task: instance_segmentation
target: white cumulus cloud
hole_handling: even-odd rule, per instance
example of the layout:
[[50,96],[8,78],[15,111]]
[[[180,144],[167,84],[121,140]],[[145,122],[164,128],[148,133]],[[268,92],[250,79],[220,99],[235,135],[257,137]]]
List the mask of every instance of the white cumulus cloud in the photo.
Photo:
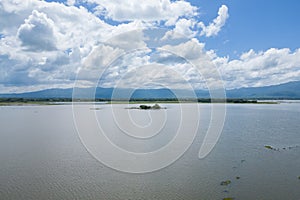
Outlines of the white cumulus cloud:
[[197,14],[197,7],[191,5],[190,3],[183,0],[181,1],[159,0],[142,0],[144,1],[136,0],[125,1],[121,0],[85,0],[88,2],[97,4],[96,11],[97,9],[97,14],[102,15],[113,20],[122,22],[127,21],[132,21],[138,19],[145,21],[173,21],[183,16],[193,16]]
[[300,49],[298,49],[293,52],[287,48],[279,49],[271,48],[266,51],[256,52],[254,50],[250,50],[242,54],[239,59],[229,60],[226,58],[216,58],[214,61],[219,68],[222,73],[224,79],[226,83],[227,88],[254,87],[284,83],[290,81],[295,81],[300,80]]
[[228,7],[225,5],[223,5],[219,8],[218,15],[207,27],[203,22],[199,22],[198,26],[202,29],[200,35],[204,35],[207,37],[215,36],[216,35],[220,32],[221,28],[225,25],[226,21],[227,20],[229,16],[228,11]]
[[165,35],[162,39],[162,40],[170,38],[174,39],[179,38],[193,38],[197,33],[197,31],[194,31],[190,28],[193,28],[195,25],[195,21],[191,19],[187,19],[184,18],[180,19],[175,23],[175,28],[169,31],[167,31]]
[[50,19],[48,18],[46,14],[33,10],[31,15],[25,21],[25,23],[20,26],[17,33],[18,37],[21,41],[22,42],[22,46],[29,50],[34,51],[48,51],[55,50],[56,48],[56,39],[54,33],[54,22]]

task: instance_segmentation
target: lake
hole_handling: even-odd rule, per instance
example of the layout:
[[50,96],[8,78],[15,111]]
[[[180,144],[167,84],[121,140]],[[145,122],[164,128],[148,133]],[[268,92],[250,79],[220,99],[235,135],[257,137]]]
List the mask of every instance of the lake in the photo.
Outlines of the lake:
[[[197,116],[188,113],[194,111],[195,104],[162,104],[167,109],[157,110],[149,110],[125,109],[137,105],[114,104],[115,113],[111,113],[111,105],[79,105],[82,113],[78,113],[75,121],[72,105],[24,106],[0,106],[0,199],[123,199],[221,199],[229,197],[242,200],[253,199],[275,200],[288,199],[300,199],[300,103],[294,103],[284,102],[279,104],[227,104],[225,122],[221,135],[212,151],[202,159],[198,159],[198,154],[210,121],[212,104],[198,104],[199,112]],[[91,155],[82,142],[82,134],[97,130],[92,126],[85,127],[83,132],[76,120],[83,122],[83,126],[90,123],[89,113],[93,114],[109,139],[118,146],[128,151],[135,152],[149,152],[161,148],[172,139],[180,126],[186,126],[185,130],[193,132],[194,126],[189,124],[199,117],[197,134],[190,147],[180,158],[170,165],[154,172],[135,174],[118,171],[95,159],[95,155]],[[131,127],[125,119],[129,119],[137,126]],[[180,123],[182,115],[186,120],[184,125]],[[129,114],[130,118],[121,117],[125,113]],[[269,145],[274,149],[269,149],[264,146]],[[112,157],[118,161],[125,159]],[[124,131],[131,136],[124,136]],[[76,130],[82,131],[79,135]]]

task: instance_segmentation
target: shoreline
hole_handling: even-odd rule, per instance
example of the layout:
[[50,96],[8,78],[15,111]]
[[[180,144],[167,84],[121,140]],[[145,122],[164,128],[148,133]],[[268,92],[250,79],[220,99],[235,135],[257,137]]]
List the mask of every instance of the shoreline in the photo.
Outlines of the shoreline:
[[140,104],[153,104],[157,103],[162,104],[183,104],[187,103],[210,104],[276,104],[285,103],[284,101],[276,100],[265,100],[261,101],[257,100],[233,99],[226,99],[226,101],[222,100],[199,99],[197,100],[161,100],[163,99],[157,100],[153,99],[145,100],[132,100],[128,101],[122,100],[105,100],[107,101],[101,100],[92,101],[90,100],[78,100],[72,101],[71,99],[65,100],[67,99],[49,99],[25,100],[27,99],[22,100],[18,99],[19,100],[5,99],[0,99],[0,106],[32,106],[61,105],[84,104]]

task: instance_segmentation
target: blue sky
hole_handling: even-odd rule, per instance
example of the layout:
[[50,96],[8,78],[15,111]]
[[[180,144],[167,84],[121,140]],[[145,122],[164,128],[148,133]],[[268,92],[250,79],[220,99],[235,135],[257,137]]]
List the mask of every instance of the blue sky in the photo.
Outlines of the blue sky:
[[[0,93],[32,91],[49,88],[67,88],[73,86],[76,79],[81,87],[90,87],[100,79],[103,87],[115,87],[118,82],[124,83],[119,87],[147,87],[146,82],[156,82],[157,85],[176,88],[185,88],[185,84],[191,84],[194,88],[201,89],[210,82],[215,82],[215,71],[210,69],[210,65],[217,69],[226,88],[252,87],[270,85],[300,80],[300,28],[299,24],[300,14],[300,2],[295,0],[280,1],[268,0],[263,1],[253,0],[192,0],[188,1],[152,0],[139,1],[103,0],[74,0],[56,1],[18,0],[14,1],[2,0],[0,4]],[[147,30],[156,29],[164,30],[160,35],[155,33],[147,34]],[[146,75],[142,77],[143,70],[151,71],[152,77]],[[165,50],[151,49],[149,45],[156,43],[156,47]],[[114,62],[119,65],[108,65],[116,58],[121,59]],[[191,64],[200,62],[204,65],[196,64],[196,71]],[[181,62],[185,56],[190,64]],[[168,55],[166,50],[177,54]],[[132,71],[137,71],[139,78]]]
[[[213,48],[219,49],[220,54],[225,55],[229,54],[233,56],[235,51],[240,54],[249,50],[249,49],[253,49],[257,51],[264,51],[272,47],[277,48],[285,48],[287,47],[294,50],[300,47],[300,28],[299,24],[300,16],[300,2],[296,0],[281,1],[267,0],[263,1],[255,0],[242,0],[244,1],[231,0],[215,1],[204,0],[200,1],[191,1],[191,3],[198,6],[203,9],[206,14],[202,17],[206,21],[214,17],[214,15],[220,5],[224,4],[228,6],[230,18],[228,19],[227,23],[222,32],[218,36],[207,41],[207,46]],[[224,40],[229,40],[225,45],[221,45]]]

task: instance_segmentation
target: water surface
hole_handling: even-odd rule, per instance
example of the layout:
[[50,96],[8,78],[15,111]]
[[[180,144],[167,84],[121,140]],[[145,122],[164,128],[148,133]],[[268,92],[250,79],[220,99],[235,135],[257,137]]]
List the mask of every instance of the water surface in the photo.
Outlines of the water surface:
[[[221,137],[212,152],[204,159],[198,159],[198,152],[210,119],[210,104],[200,104],[200,125],[196,139],[186,153],[178,160],[170,166],[156,172],[144,174],[130,174],[117,171],[110,168],[97,161],[93,156],[89,154],[79,139],[74,123],[71,105],[35,106],[0,106],[0,199],[222,199],[226,197],[233,197],[237,199],[300,199],[300,169],[300,104],[281,103],[272,105],[243,105],[233,104],[227,105],[226,119]],[[166,142],[171,139],[177,126],[176,121],[180,112],[180,104],[166,104],[166,110],[168,123],[164,126],[165,137],[157,135],[159,139],[149,145],[141,143],[136,143],[129,145],[117,136],[120,130],[110,123],[112,119],[108,114],[109,105],[96,105],[101,110],[91,110],[92,105],[84,105],[89,112],[94,112],[98,119],[106,121],[106,128],[114,142],[121,146],[130,150],[147,151],[161,147]],[[151,122],[149,115],[135,109],[132,113],[132,119],[142,127]],[[226,179],[232,183],[225,187],[219,184]],[[270,145],[279,149],[278,151],[266,149],[264,145]],[[121,110],[128,105],[117,105]]]

